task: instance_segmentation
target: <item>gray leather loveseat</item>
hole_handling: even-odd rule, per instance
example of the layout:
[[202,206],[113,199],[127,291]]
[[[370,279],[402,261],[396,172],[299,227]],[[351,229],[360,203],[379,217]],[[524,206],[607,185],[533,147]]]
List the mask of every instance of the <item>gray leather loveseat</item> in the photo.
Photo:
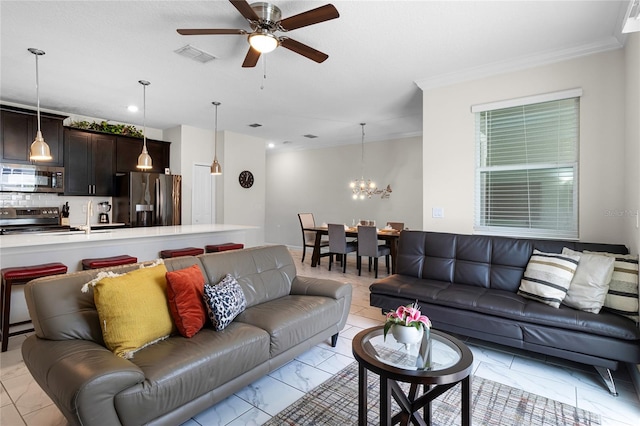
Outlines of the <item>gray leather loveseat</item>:
[[615,395],[615,387],[609,370],[616,370],[620,363],[640,364],[640,331],[635,322],[626,317],[603,310],[597,314],[575,309],[562,305],[558,308],[520,296],[518,290],[533,249],[549,253],[561,253],[564,247],[577,251],[585,250],[621,254],[628,253],[627,247],[620,245],[584,243],[573,241],[537,240],[415,231],[403,231],[399,239],[396,274],[376,281],[370,287],[370,304],[386,311],[417,301],[436,329],[570,360],[594,366]]
[[[35,334],[26,339],[22,347],[24,362],[37,382],[50,397],[72,425],[104,425],[179,424],[296,357],[316,344],[331,338],[334,346],[338,333],[345,325],[351,303],[352,285],[335,281],[297,276],[293,259],[285,246],[270,246],[189,257],[165,259],[167,271],[181,270],[195,264],[199,266],[207,282],[215,284],[228,273],[236,278],[246,296],[246,309],[222,331],[215,331],[209,324],[191,338],[174,335],[137,351],[131,360],[117,356],[104,346],[101,327],[92,292],[82,293],[80,288],[95,276],[98,271],[85,271],[31,281],[25,289],[28,308],[35,327]],[[119,272],[132,271],[140,265],[110,268]]]

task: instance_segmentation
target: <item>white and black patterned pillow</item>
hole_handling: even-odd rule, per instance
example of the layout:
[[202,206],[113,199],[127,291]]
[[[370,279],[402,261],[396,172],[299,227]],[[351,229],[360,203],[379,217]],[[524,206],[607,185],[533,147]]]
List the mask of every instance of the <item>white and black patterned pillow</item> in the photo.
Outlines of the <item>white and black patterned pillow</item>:
[[519,295],[547,304],[555,308],[559,308],[560,304],[565,297],[577,268],[580,257],[573,255],[566,255],[551,253],[544,253],[534,249],[527,266],[518,291]]
[[203,297],[207,307],[208,315],[214,327],[217,331],[221,331],[231,323],[235,317],[245,310],[246,306],[246,299],[242,289],[235,278],[228,273],[219,283],[213,286],[205,283]]

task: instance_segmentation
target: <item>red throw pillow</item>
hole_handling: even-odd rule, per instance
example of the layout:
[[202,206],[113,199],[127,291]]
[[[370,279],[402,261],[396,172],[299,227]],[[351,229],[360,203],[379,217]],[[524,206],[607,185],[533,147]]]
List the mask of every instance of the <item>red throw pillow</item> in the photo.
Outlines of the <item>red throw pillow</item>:
[[171,313],[174,321],[181,335],[185,337],[189,338],[196,334],[204,325],[207,319],[207,313],[203,298],[205,281],[200,269],[197,265],[193,265],[187,268],[166,273],[167,289],[167,294]]

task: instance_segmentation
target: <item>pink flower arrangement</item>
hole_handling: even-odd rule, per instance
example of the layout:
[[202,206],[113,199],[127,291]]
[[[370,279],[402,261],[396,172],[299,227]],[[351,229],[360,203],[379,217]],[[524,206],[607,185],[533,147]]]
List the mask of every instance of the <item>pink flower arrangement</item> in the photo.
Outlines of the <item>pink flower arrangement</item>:
[[400,325],[410,327],[414,327],[419,330],[424,328],[428,329],[431,327],[431,323],[428,317],[421,314],[417,301],[412,304],[405,306],[400,306],[394,311],[389,312],[386,316],[386,321],[384,325],[384,336],[386,339],[386,335],[393,325]]

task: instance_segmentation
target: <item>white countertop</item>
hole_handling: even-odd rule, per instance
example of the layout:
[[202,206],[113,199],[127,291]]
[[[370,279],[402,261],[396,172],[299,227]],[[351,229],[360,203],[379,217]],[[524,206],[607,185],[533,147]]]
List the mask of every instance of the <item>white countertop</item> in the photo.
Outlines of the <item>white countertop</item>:
[[222,224],[200,224],[196,225],[163,226],[108,229],[94,229],[88,234],[78,231],[55,233],[35,233],[4,235],[0,236],[0,252],[4,249],[33,246],[73,244],[85,242],[99,242],[121,240],[158,238],[193,234],[220,233],[235,231],[257,229],[253,226]]

